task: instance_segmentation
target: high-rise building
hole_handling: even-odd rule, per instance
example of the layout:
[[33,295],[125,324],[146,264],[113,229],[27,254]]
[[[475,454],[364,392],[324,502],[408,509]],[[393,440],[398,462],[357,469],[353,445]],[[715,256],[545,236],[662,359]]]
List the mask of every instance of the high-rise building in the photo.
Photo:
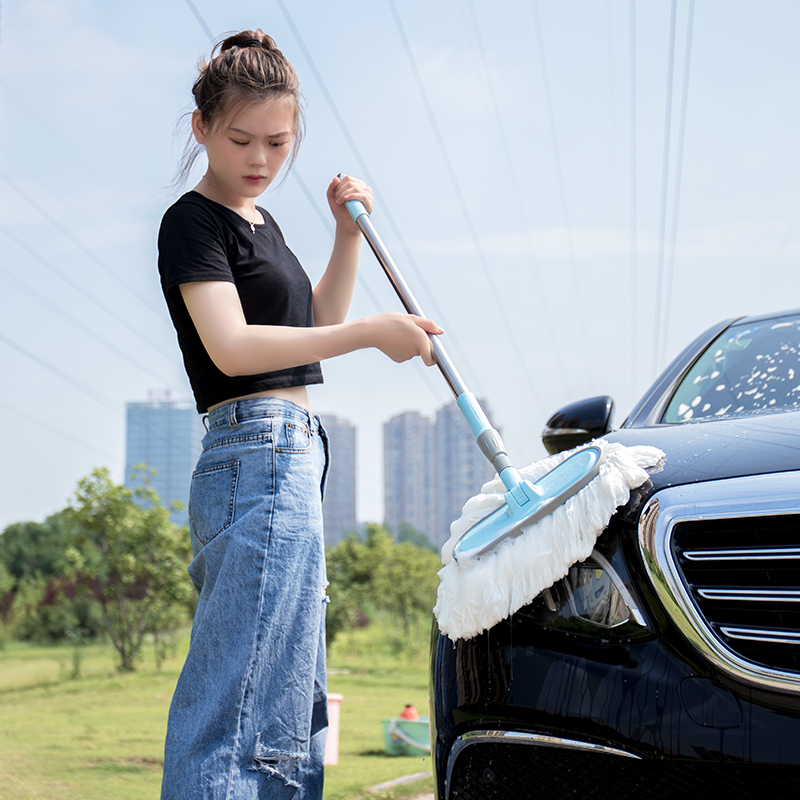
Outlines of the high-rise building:
[[432,540],[433,527],[435,523],[435,510],[433,501],[432,454],[432,433],[430,420],[416,412],[407,412],[394,417],[384,424],[384,479],[385,523],[396,534],[400,523],[405,522],[424,533]]
[[320,415],[321,421],[328,435],[330,444],[330,465],[327,479],[325,497],[322,505],[326,545],[334,545],[351,532],[357,530],[356,513],[356,431],[354,426],[349,422],[332,415]]
[[403,522],[426,534],[430,542],[440,548],[449,537],[450,524],[460,516],[464,503],[479,491],[482,485],[493,476],[492,468],[478,447],[473,433],[454,401],[438,411],[434,422],[416,412],[408,412],[395,417],[384,424],[384,458],[385,518],[387,526],[396,533]]
[[187,506],[192,473],[202,448],[201,441],[205,431],[200,416],[196,411],[193,403],[173,401],[167,392],[164,395],[153,395],[145,402],[131,402],[127,404],[127,420],[125,485],[132,489],[142,485],[143,477],[139,474],[134,475],[134,467],[143,464],[156,473],[149,476],[150,485],[155,489],[163,505],[168,506],[177,500],[184,508],[171,514],[171,520],[177,524],[188,524]]

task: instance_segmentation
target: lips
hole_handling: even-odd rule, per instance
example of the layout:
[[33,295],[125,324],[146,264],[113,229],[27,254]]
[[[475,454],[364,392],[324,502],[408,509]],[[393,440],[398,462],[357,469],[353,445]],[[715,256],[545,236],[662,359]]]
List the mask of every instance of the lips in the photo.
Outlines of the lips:
[[257,184],[265,180],[266,180],[266,176],[258,175],[249,175],[245,176],[245,180],[253,184]]

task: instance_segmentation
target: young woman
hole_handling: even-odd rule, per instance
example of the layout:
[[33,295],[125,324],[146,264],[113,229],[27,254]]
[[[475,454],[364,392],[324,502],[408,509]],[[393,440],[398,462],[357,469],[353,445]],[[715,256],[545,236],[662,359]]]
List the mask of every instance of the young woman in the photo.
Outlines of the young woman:
[[323,381],[319,361],[366,347],[376,347],[397,362],[419,355],[428,366],[433,360],[429,335],[442,332],[432,321],[403,314],[382,314],[345,323],[356,275],[361,236],[343,203],[359,199],[371,211],[373,194],[363,182],[345,175],[333,179],[326,194],[337,227],[333,250],[323,277],[313,288],[270,214],[254,202],[294,158],[303,131],[296,73],[269,36],[259,30],[241,32],[222,41],[192,87],[197,107],[192,116],[192,135],[207,154],[208,167],[201,181],[165,213],[159,234],[159,268],[163,287],[199,412],[207,415],[204,449],[193,476],[188,510],[194,559],[188,569],[199,594],[189,653],[169,711],[162,800],[241,800],[252,798],[321,798],[327,712],[324,623],[326,582],[321,503],[327,459],[325,434],[309,406],[306,386]]

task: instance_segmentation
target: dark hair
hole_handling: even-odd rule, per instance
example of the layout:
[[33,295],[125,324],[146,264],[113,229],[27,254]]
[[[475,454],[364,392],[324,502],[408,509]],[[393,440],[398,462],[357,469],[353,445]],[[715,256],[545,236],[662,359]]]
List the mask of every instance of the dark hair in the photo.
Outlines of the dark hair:
[[[226,38],[215,46],[208,62],[201,62],[198,77],[191,89],[204,126],[211,128],[220,123],[236,106],[283,97],[292,98],[294,105],[293,147],[288,166],[294,162],[304,129],[298,79],[294,69],[270,36],[259,29],[242,31]],[[202,148],[190,137],[182,159],[177,182],[185,181]]]

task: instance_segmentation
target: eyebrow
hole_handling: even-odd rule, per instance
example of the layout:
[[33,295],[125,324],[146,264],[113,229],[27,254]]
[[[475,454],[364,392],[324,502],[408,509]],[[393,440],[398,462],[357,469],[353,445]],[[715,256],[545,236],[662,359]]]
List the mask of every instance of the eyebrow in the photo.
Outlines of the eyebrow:
[[[228,130],[233,132],[238,133],[250,138],[256,138],[253,134],[245,130],[230,126]],[[292,132],[290,131],[284,131],[268,134],[267,134],[266,138],[272,138],[270,139],[278,138],[286,136],[291,136]]]

